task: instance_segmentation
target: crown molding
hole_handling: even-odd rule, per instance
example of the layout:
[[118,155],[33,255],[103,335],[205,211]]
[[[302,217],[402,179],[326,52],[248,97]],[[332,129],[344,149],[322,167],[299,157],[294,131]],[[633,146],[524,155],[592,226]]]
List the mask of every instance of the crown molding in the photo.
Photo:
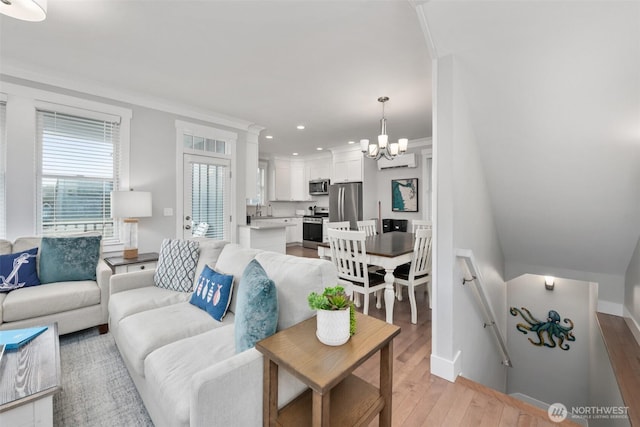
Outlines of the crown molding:
[[133,92],[127,92],[105,87],[99,83],[92,81],[61,77],[54,72],[34,71],[28,67],[11,60],[3,59],[0,69],[0,81],[4,75],[15,78],[36,83],[78,92],[84,94],[105,98],[120,103],[125,103],[170,113],[224,126],[243,131],[248,131],[253,127],[261,127],[254,122],[179,103],[163,98],[153,97]]

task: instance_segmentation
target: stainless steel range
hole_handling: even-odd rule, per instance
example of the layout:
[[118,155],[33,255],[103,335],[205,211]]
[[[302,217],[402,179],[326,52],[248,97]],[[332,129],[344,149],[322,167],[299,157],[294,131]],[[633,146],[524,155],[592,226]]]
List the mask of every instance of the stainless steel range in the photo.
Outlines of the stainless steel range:
[[323,242],[323,221],[327,221],[329,214],[327,210],[317,209],[314,215],[307,215],[303,216],[303,247],[308,248],[316,249],[319,243]]

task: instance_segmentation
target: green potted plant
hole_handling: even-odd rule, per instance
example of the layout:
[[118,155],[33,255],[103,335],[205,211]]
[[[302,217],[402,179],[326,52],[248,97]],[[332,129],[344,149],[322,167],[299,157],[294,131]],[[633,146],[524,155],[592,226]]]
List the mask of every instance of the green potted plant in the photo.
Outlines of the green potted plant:
[[355,312],[353,303],[342,286],[326,287],[321,295],[313,291],[308,297],[308,302],[311,309],[317,310],[317,326],[316,335],[321,342],[328,345],[337,346],[346,343],[355,332]]

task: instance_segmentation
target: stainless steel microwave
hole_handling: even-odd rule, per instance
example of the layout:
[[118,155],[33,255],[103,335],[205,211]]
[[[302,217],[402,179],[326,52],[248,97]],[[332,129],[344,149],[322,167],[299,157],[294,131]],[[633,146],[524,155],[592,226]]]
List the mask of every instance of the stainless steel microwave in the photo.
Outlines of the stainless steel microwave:
[[317,180],[313,180],[309,181],[309,195],[328,195],[329,191],[330,179],[319,179]]

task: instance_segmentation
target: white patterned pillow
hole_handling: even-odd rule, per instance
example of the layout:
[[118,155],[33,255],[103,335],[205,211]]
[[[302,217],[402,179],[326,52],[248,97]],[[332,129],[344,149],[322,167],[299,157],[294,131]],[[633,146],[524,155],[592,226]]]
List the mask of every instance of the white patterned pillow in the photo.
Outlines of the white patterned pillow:
[[155,285],[161,288],[184,292],[191,292],[193,288],[193,281],[198,261],[199,253],[199,243],[194,241],[169,239],[164,239],[161,246],[157,265],[154,276]]

